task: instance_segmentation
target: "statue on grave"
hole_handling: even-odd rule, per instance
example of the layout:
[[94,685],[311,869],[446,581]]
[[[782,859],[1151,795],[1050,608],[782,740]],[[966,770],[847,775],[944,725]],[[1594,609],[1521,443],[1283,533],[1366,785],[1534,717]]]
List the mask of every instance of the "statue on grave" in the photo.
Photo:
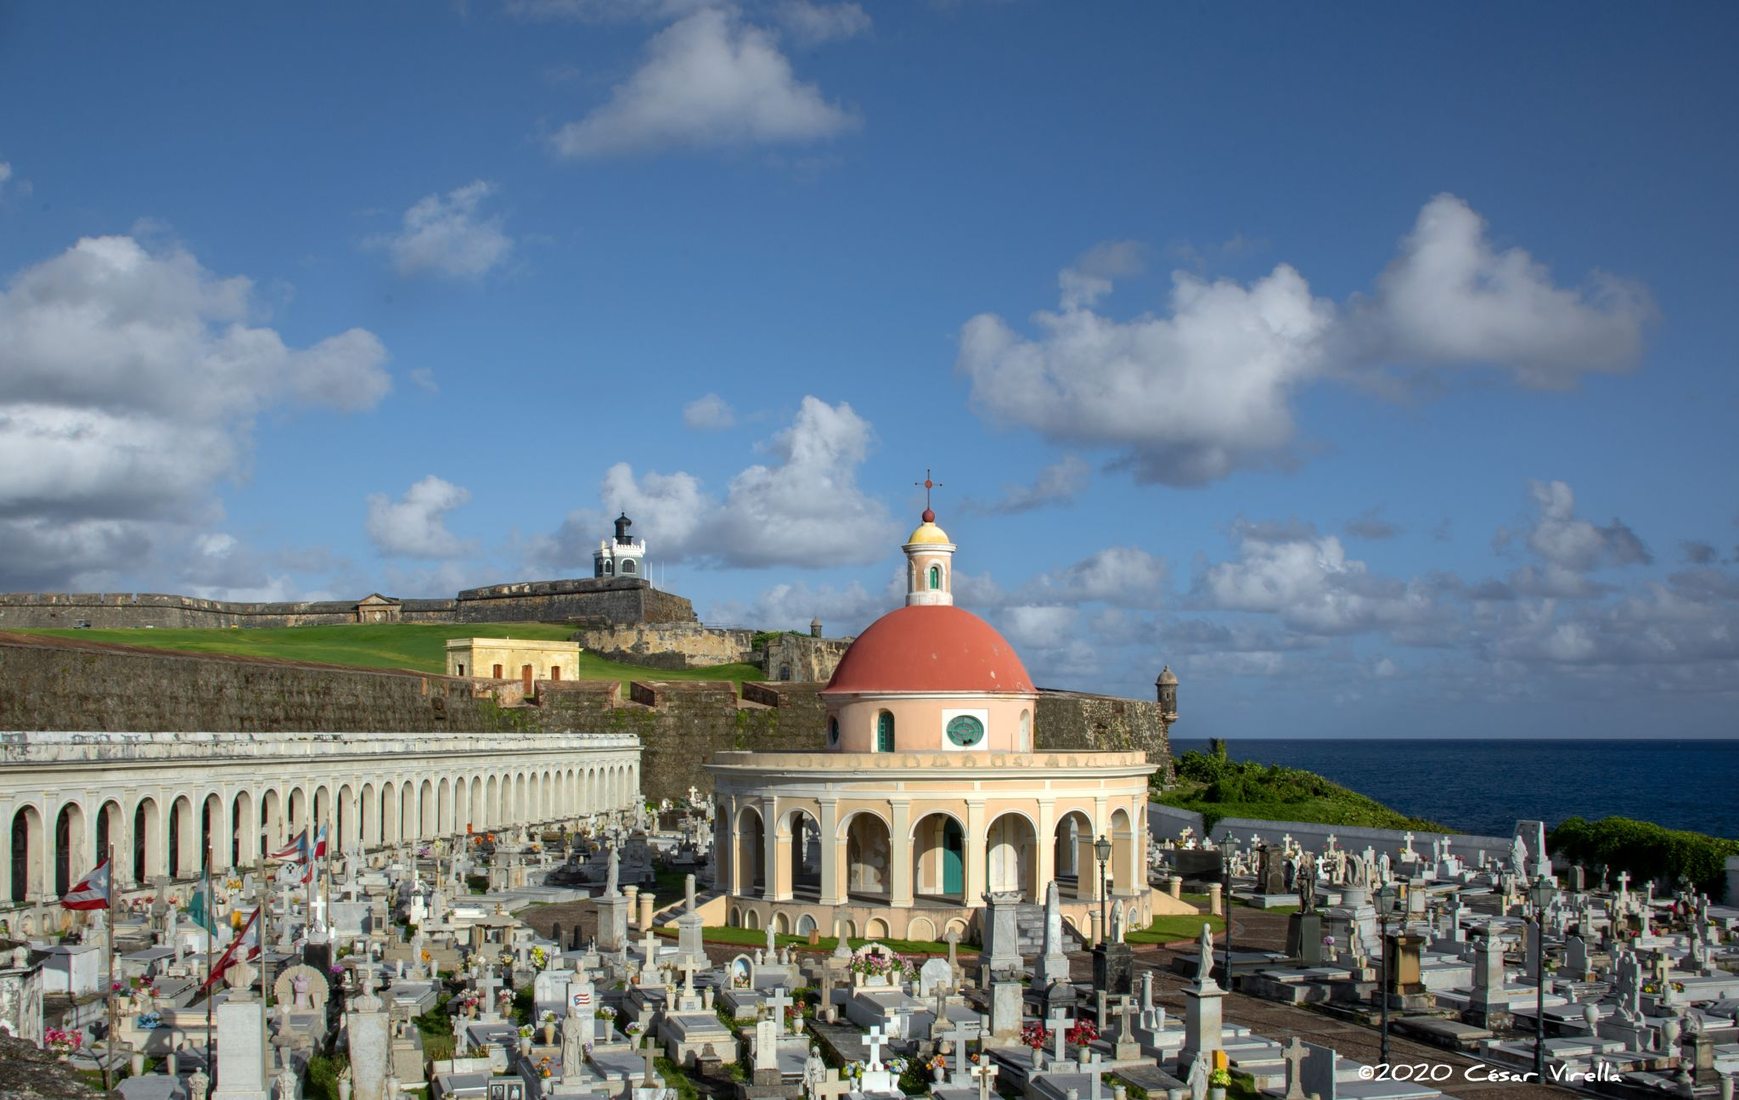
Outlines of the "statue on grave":
[[619,856],[616,846],[612,844],[609,848],[604,896],[612,898],[616,897],[618,893],[619,875]]
[[1209,1086],[1210,1071],[1209,1067],[1210,1057],[1208,1052],[1203,1051],[1197,1053],[1192,1063],[1187,1080],[1191,1100],[1205,1100]]
[[1310,912],[1315,908],[1316,896],[1317,860],[1313,854],[1306,852],[1301,857],[1295,876],[1295,883],[1300,899],[1300,907],[1302,912]]
[[1516,874],[1525,876],[1526,872],[1525,863],[1527,851],[1526,846],[1521,836],[1518,834],[1512,838],[1510,854],[1510,864]]
[[1213,944],[1211,926],[1204,922],[1199,940],[1198,965],[1196,980],[1198,987],[1205,986],[1212,982],[1213,956]]
[[804,1091],[806,1095],[813,1097],[815,1087],[821,1084],[826,1078],[827,1068],[821,1056],[818,1045],[811,1043],[809,1047],[809,1053],[804,1066]]
[[562,1029],[562,1049],[561,1058],[563,1078],[571,1081],[580,1077],[580,1068],[584,1060],[585,1037],[583,1033],[589,1020],[583,1023],[580,1017],[571,1013],[564,1018]]

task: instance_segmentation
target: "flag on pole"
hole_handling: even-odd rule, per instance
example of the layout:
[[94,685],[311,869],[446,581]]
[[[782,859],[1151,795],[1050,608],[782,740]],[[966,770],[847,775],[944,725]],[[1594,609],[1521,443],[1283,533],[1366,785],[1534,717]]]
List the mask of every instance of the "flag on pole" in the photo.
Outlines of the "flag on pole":
[[228,968],[238,961],[238,955],[249,962],[259,957],[260,951],[258,928],[259,908],[255,909],[241,931],[215,962],[200,989],[201,993],[216,982]]
[[269,858],[280,860],[294,860],[299,862],[307,860],[308,847],[307,830],[305,828],[291,839],[288,845],[284,848],[271,854]]
[[61,907],[71,910],[96,910],[109,908],[110,880],[110,862],[106,857],[96,868],[74,886],[71,891],[60,899]]
[[328,839],[328,826],[323,824],[318,831],[315,839],[313,855],[316,858],[323,858],[327,855]]
[[187,913],[192,922],[212,934],[216,933],[216,923],[210,879],[208,874],[202,877],[201,883],[194,891],[189,902]]

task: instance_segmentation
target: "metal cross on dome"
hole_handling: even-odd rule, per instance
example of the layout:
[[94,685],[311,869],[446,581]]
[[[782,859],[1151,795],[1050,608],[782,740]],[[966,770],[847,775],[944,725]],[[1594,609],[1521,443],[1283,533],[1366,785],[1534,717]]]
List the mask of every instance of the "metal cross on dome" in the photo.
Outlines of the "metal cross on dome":
[[931,495],[931,491],[936,487],[940,487],[943,483],[933,481],[931,468],[926,467],[926,478],[921,482],[914,482],[914,485],[920,485],[926,489],[926,509],[928,510],[932,508]]

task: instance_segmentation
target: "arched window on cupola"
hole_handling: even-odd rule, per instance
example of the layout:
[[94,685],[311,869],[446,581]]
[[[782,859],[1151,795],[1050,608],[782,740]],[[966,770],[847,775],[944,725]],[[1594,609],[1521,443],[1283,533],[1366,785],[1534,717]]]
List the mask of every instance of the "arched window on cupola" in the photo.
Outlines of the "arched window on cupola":
[[932,590],[940,590],[942,586],[941,578],[942,576],[941,566],[932,564],[929,570],[929,588]]
[[878,714],[877,723],[875,751],[892,753],[895,747],[895,724],[893,715],[885,710]]
[[607,559],[604,560],[603,567],[605,575],[614,575],[614,564],[613,559]]
[[626,574],[634,574],[637,572],[636,565],[633,559],[626,559],[622,562],[621,573]]

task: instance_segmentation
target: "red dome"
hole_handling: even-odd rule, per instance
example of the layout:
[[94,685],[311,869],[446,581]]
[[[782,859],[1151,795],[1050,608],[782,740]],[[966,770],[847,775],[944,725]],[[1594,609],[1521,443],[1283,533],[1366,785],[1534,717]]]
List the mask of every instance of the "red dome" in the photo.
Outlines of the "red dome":
[[944,692],[1033,693],[1030,677],[1012,646],[990,625],[968,611],[950,605],[902,607],[881,617],[853,642],[840,661],[824,693]]

